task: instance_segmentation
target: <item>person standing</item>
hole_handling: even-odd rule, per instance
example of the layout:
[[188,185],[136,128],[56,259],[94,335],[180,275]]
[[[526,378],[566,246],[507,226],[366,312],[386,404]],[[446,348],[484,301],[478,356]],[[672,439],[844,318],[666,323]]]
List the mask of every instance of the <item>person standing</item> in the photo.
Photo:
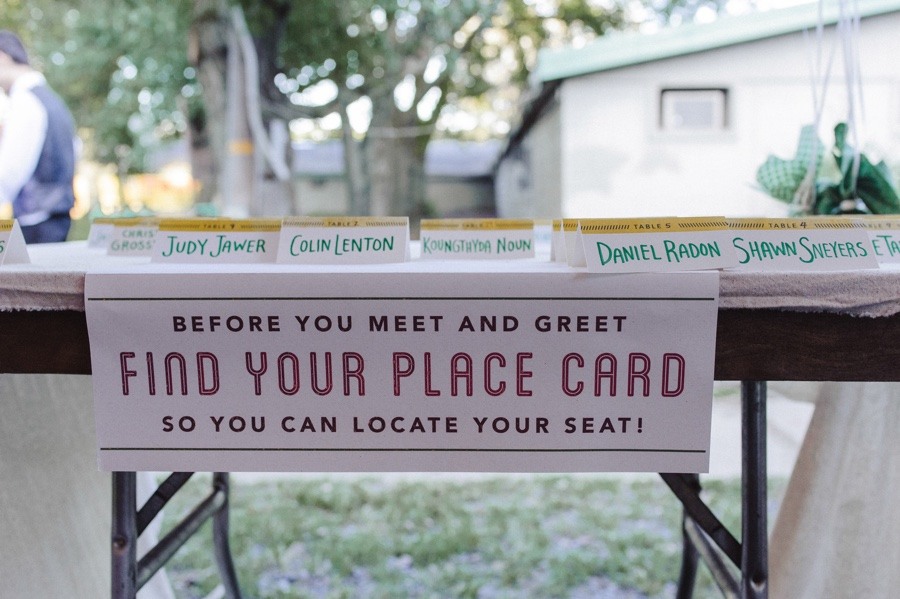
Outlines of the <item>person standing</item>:
[[75,166],[75,128],[73,119],[64,102],[48,85],[43,75],[30,66],[27,53],[19,37],[7,30],[0,30],[0,86],[8,93],[9,100],[0,140],[0,202],[10,202],[27,243],[44,243],[65,241],[71,224],[69,212],[74,203],[73,181]]

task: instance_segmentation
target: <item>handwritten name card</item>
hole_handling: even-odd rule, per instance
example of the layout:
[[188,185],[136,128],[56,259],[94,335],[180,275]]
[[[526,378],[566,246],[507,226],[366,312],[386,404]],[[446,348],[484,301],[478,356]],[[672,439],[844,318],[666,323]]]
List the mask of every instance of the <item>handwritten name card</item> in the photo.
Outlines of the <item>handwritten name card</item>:
[[878,263],[866,230],[855,219],[844,218],[813,217],[802,219],[726,219],[732,231],[732,241],[738,257],[738,265],[735,269],[758,271],[828,271],[878,268]]
[[92,220],[87,241],[88,247],[94,249],[107,249],[112,238],[115,228],[116,217],[99,217]]
[[125,218],[115,219],[107,248],[107,254],[114,256],[152,256],[154,245],[159,224],[159,219],[138,217],[136,218]]
[[861,217],[858,221],[866,230],[870,241],[873,253],[880,264],[895,264],[900,263],[900,215],[883,217],[879,216]]
[[283,219],[277,257],[278,263],[317,264],[367,264],[403,262],[409,260],[409,217],[292,217]]
[[187,263],[272,263],[276,259],[281,227],[281,219],[214,219],[165,219],[160,222],[152,262]]
[[629,272],[661,272],[718,269],[736,265],[737,258],[731,243],[725,219],[720,217],[698,218],[601,219],[581,220],[579,228],[588,270],[592,272],[620,273]]
[[534,223],[530,220],[520,219],[423,219],[420,226],[422,247],[421,258],[428,259],[510,259],[533,258],[535,253]]

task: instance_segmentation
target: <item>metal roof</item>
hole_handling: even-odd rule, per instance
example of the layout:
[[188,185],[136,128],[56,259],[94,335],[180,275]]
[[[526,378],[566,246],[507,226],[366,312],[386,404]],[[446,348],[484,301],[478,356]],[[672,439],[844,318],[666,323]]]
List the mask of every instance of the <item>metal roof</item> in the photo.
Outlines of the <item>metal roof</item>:
[[[652,34],[642,34],[633,32],[608,34],[583,47],[540,51],[535,76],[538,81],[545,82],[559,80],[744,43],[815,28],[819,20],[819,2],[811,2],[782,9],[751,13],[740,16],[727,16],[706,24],[689,24],[668,28]],[[858,0],[860,16],[867,17],[900,11],[900,0]],[[839,17],[839,3],[830,0],[822,11],[824,25],[835,24]]]

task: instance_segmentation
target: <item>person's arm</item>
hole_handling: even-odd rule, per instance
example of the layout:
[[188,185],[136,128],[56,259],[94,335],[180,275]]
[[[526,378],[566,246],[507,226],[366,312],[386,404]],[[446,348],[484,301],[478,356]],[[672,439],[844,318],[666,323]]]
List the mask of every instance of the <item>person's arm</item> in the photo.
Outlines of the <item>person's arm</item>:
[[0,203],[14,201],[19,192],[33,174],[37,165],[46,135],[48,117],[44,107],[32,93],[26,92],[12,94],[3,127],[3,133],[0,137]]

